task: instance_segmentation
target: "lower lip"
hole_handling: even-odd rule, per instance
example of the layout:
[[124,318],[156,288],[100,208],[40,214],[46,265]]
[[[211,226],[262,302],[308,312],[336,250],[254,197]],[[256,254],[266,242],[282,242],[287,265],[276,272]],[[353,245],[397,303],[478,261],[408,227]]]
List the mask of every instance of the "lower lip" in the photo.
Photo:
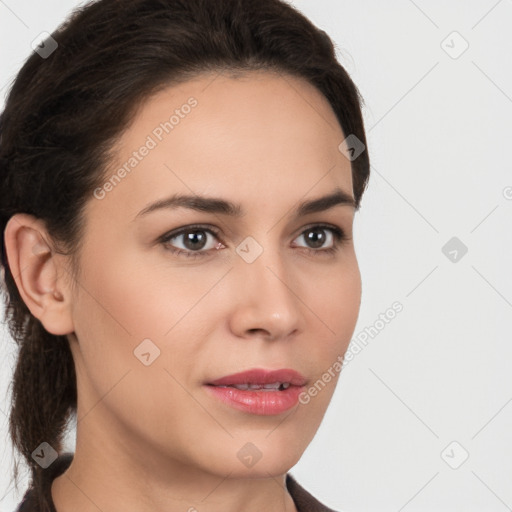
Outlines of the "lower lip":
[[284,412],[295,406],[298,402],[299,395],[303,391],[303,387],[295,386],[291,386],[285,390],[279,391],[264,391],[242,390],[232,387],[224,387],[207,385],[206,388],[217,398],[223,402],[235,408],[249,413],[261,415],[276,415]]

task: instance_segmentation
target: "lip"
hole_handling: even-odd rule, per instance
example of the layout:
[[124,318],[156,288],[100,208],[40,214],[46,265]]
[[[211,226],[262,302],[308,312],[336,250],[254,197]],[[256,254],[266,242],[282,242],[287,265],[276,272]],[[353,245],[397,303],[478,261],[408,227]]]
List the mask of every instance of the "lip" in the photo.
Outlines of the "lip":
[[[263,369],[252,369],[247,371],[230,375],[205,383],[205,388],[208,393],[225,404],[244,412],[260,415],[275,415],[280,414],[294,407],[298,402],[299,395],[303,391],[306,380],[300,373],[292,369],[267,370]],[[275,389],[267,390],[243,390],[227,386],[249,384],[263,385],[277,382],[290,383],[289,388],[282,390]]]
[[210,382],[208,384],[215,386],[245,384],[260,384],[258,385],[270,384],[276,382],[288,382],[294,386],[304,386],[307,380],[298,372],[292,369],[288,369],[268,370],[255,368],[250,370],[226,376]]

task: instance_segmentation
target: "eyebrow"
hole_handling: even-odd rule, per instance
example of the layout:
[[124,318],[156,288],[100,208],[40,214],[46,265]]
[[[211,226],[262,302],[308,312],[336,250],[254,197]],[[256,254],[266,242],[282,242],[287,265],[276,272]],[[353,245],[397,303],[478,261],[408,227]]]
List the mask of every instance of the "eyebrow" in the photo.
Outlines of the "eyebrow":
[[[168,209],[185,208],[197,211],[231,216],[237,218],[242,217],[246,214],[241,205],[232,202],[224,199],[212,197],[205,197],[194,195],[188,195],[176,194],[166,198],[155,202],[148,205],[136,215],[134,220],[155,211],[163,209]],[[351,195],[337,187],[333,192],[328,195],[307,201],[301,202],[295,210],[295,215],[297,218],[306,215],[324,211],[339,205],[346,205],[356,208],[355,200]]]

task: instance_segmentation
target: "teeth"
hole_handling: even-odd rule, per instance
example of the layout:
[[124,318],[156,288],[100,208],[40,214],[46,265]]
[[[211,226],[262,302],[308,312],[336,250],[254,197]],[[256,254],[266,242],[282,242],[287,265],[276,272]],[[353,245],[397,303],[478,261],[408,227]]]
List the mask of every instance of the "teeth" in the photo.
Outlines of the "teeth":
[[265,391],[269,390],[270,391],[285,390],[290,387],[290,383],[286,382],[280,383],[282,382],[271,383],[262,385],[258,384],[250,384],[246,383],[244,384],[222,385],[217,386],[223,388],[232,387],[237,389],[246,391],[249,390],[261,390]]
[[276,383],[271,383],[262,385],[258,384],[247,384],[249,383],[241,384],[236,384],[229,386],[221,386],[224,387],[233,387],[237,389],[246,391],[247,390],[271,390],[275,391],[288,389],[291,383],[274,382]]

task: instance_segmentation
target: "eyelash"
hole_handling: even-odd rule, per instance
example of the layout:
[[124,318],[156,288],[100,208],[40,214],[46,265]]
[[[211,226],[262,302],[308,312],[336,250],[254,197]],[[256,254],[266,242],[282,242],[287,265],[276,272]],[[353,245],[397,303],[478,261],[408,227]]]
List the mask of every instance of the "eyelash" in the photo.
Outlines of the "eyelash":
[[[168,233],[159,238],[158,242],[164,245],[165,249],[178,256],[182,255],[193,258],[202,257],[211,255],[211,251],[216,251],[216,249],[212,249],[205,251],[194,251],[178,249],[170,245],[169,241],[174,239],[184,234],[195,231],[203,231],[211,234],[218,238],[220,233],[217,229],[200,225],[189,225],[177,231]],[[349,240],[349,238],[342,229],[332,225],[318,224],[306,228],[299,236],[309,231],[316,229],[324,229],[332,232],[334,239],[334,243],[333,247],[325,249],[313,249],[301,246],[300,249],[304,250],[309,254],[326,256],[330,256],[337,252],[341,245],[345,242]]]

